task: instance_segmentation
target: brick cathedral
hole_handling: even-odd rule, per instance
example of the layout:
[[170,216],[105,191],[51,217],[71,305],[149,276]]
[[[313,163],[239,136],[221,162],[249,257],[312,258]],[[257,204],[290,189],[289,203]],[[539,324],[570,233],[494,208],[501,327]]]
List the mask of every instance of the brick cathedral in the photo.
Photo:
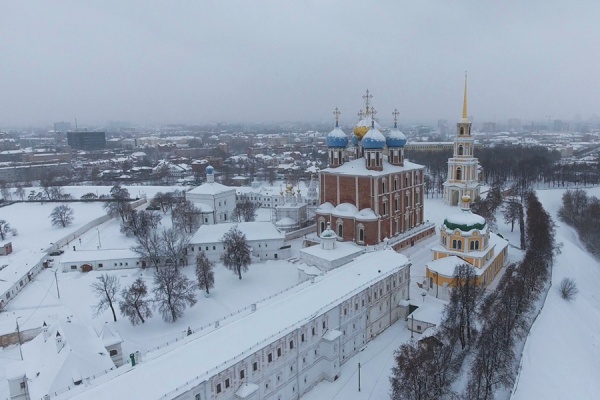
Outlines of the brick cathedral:
[[424,166],[404,160],[404,148],[407,138],[397,127],[397,110],[393,111],[394,119],[394,127],[384,136],[381,126],[375,120],[376,111],[370,104],[371,96],[368,91],[364,97],[366,106],[359,114],[359,121],[354,128],[351,145],[348,137],[339,126],[339,110],[334,111],[336,126],[327,136],[329,166],[320,172],[320,205],[316,211],[317,228],[319,236],[329,226],[337,234],[338,240],[354,242],[359,245],[375,245],[386,241],[392,248],[399,249],[412,245],[418,240],[432,235],[436,232],[434,225],[423,221],[424,181]]

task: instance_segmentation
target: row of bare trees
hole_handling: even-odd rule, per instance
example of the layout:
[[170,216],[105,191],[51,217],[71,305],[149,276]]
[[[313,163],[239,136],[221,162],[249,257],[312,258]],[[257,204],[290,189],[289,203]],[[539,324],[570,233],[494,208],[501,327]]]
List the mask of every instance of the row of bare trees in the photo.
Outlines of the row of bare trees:
[[[498,388],[508,388],[513,383],[516,371],[517,358],[515,348],[529,330],[538,298],[546,286],[550,275],[549,270],[558,248],[554,238],[554,224],[548,213],[544,210],[535,193],[529,192],[526,197],[527,220],[525,257],[519,265],[508,265],[496,289],[486,294],[479,281],[475,268],[468,263],[456,267],[449,302],[445,310],[443,319],[435,334],[419,341],[402,345],[395,353],[396,364],[390,378],[392,386],[392,399],[427,399],[464,398],[470,400],[490,400]],[[464,393],[454,393],[452,386],[461,368],[468,377]],[[465,366],[465,360],[471,363]]]
[[600,199],[594,196],[588,196],[586,192],[581,189],[573,190],[569,190],[564,193],[562,199],[562,204],[558,214],[560,219],[566,223],[574,227],[577,231],[580,239],[591,253],[600,257]]

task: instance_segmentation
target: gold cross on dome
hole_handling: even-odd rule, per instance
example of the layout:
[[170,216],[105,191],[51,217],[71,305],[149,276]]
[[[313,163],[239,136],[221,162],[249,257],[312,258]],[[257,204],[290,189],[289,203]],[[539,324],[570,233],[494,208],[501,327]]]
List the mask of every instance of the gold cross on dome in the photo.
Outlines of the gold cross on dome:
[[372,106],[371,108],[371,112],[372,124],[373,129],[374,128],[375,118],[375,114],[376,116],[377,112]]
[[398,110],[396,109],[398,108],[395,108],[392,114],[394,117],[394,128],[397,128],[397,118],[399,114]]
[[333,114],[335,118],[336,124],[335,126],[336,128],[339,127],[339,116],[341,113],[338,109],[337,107],[336,107],[333,113]]
[[365,103],[366,107],[365,108],[367,116],[369,114],[370,100],[373,97],[372,94],[371,95],[368,89],[366,90],[366,94],[361,97],[364,99],[365,99]]

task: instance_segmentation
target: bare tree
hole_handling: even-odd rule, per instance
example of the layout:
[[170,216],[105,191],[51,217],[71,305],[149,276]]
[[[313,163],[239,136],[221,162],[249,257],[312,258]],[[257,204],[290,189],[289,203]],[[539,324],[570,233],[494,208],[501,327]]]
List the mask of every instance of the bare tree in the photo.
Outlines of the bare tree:
[[194,206],[194,204],[188,200],[182,201],[176,203],[172,210],[172,218],[173,226],[187,233],[192,233],[196,231],[200,225],[201,219],[201,210]]
[[110,196],[117,201],[108,202],[104,204],[104,208],[108,215],[112,217],[120,216],[122,222],[124,222],[128,214],[131,210],[131,206],[129,202],[130,198],[130,195],[128,190],[118,185],[116,185],[111,188],[110,192]]
[[454,274],[453,286],[450,293],[450,300],[445,311],[446,315],[445,318],[448,324],[449,331],[454,332],[455,337],[460,341],[463,350],[471,342],[472,336],[472,329],[476,316],[475,310],[478,302],[481,298],[485,290],[483,286],[479,284],[475,268],[471,265],[466,263],[456,266]]
[[141,277],[138,277],[131,286],[124,288],[121,294],[122,299],[119,303],[119,307],[121,311],[130,321],[134,325],[145,322],[145,319],[152,316],[152,311],[149,299],[146,299],[148,292],[146,284]]
[[569,301],[574,300],[579,291],[575,282],[572,278],[565,277],[562,280],[559,287],[559,290],[562,298]]
[[15,192],[14,190],[15,195],[19,197],[21,201],[23,201],[26,195],[25,190],[23,185],[19,183],[15,184]]
[[97,299],[98,299],[98,303],[92,307],[94,311],[94,315],[97,316],[106,309],[110,308],[112,312],[114,321],[117,321],[114,305],[117,300],[117,295],[120,289],[120,283],[118,277],[115,275],[104,274],[96,278],[99,280],[91,284],[91,288]]
[[133,251],[140,255],[143,261],[151,265],[158,269],[162,261],[165,257],[165,248],[161,235],[154,229],[148,233],[148,235],[136,237],[137,241],[137,245],[131,248]]
[[214,287],[214,273],[213,271],[214,263],[208,259],[204,251],[200,249],[198,254],[196,258],[196,274],[198,281],[199,287],[205,290],[207,295],[209,295],[209,289]]
[[73,209],[69,206],[65,204],[58,206],[54,207],[54,208],[50,215],[52,225],[61,227],[65,227],[72,224],[74,217],[74,213]]
[[224,235],[222,239],[224,246],[224,250],[221,256],[221,260],[226,268],[231,270],[238,275],[240,280],[242,279],[242,271],[246,272],[251,261],[251,252],[246,240],[246,236],[237,227],[233,227]]
[[173,266],[168,265],[158,268],[155,272],[154,279],[155,287],[153,291],[155,298],[155,302],[162,317],[165,322],[173,323],[183,316],[183,313],[187,306],[193,306],[196,302],[196,295],[197,285],[182,274],[178,269]]
[[412,342],[404,344],[395,352],[395,362],[390,379],[392,387],[391,399],[395,400],[406,399],[423,400],[428,399],[432,400],[450,398],[451,392],[451,385],[455,379],[459,364],[456,360],[454,346],[446,343],[440,337],[432,336],[418,342]]
[[236,221],[241,222],[251,222],[255,220],[255,214],[257,207],[254,203],[247,199],[244,199],[237,203],[235,208],[233,212],[233,217]]
[[510,200],[505,203],[503,210],[504,222],[508,224],[509,222],[511,225],[511,232],[513,232],[515,222],[520,221],[520,215],[523,211],[522,210],[522,204],[514,200]]
[[3,180],[0,180],[0,193],[5,201],[11,199],[11,192],[10,190],[11,188],[9,183]]
[[178,268],[187,264],[187,246],[188,246],[190,237],[184,233],[174,228],[163,230],[161,237],[163,244],[164,254],[168,260],[170,260],[176,268]]
[[10,233],[11,233],[11,227],[9,223],[5,220],[1,219],[3,220],[0,220],[0,238],[1,240],[5,240],[7,235]]
[[121,224],[121,232],[128,236],[145,236],[152,230],[156,229],[161,220],[161,216],[159,214],[149,211],[137,211],[133,209],[130,209],[125,220]]

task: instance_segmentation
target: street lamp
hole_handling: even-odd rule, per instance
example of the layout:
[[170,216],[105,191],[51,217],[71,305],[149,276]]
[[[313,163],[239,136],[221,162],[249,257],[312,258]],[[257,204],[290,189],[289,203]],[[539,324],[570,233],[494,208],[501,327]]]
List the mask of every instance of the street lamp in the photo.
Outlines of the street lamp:
[[18,339],[20,355],[21,360],[23,360],[23,358],[21,346],[21,342],[20,329],[18,321],[19,317],[20,318],[22,317],[20,316],[16,318],[16,327],[18,335]]
[[55,278],[57,293],[58,299],[60,299],[60,295],[58,283],[57,276],[58,269],[57,268],[54,272],[55,274]]
[[99,230],[97,227],[98,241],[98,247],[101,248],[101,244]]
[[360,393],[361,389],[361,364],[360,359],[361,353],[365,350],[367,346],[364,346],[361,350],[360,348],[358,355],[359,355],[358,370],[358,390]]

